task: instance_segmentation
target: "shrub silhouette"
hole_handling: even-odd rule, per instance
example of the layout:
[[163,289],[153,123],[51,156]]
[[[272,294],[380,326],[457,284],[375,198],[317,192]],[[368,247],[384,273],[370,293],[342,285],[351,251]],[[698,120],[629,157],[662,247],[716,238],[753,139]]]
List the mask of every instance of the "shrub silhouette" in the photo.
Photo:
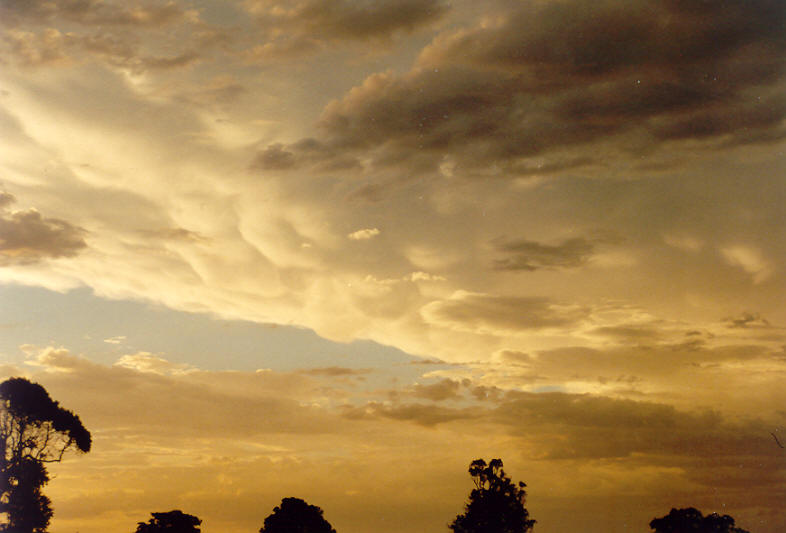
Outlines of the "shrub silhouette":
[[530,519],[525,504],[526,493],[524,489],[525,485],[522,481],[515,485],[502,469],[503,463],[501,459],[492,459],[488,465],[483,459],[477,459],[470,464],[469,473],[474,478],[475,486],[470,495],[463,514],[458,515],[448,527],[455,533],[525,533],[533,528],[535,521]]
[[298,498],[289,497],[283,499],[280,505],[274,508],[273,513],[264,520],[264,526],[260,529],[260,533],[336,533],[328,521],[324,519],[322,509],[317,506],[311,505]]
[[735,527],[735,521],[731,516],[714,513],[705,516],[697,509],[691,507],[680,509],[672,508],[669,514],[663,517],[653,519],[649,525],[656,533],[750,533],[743,529]]
[[201,520],[195,516],[184,513],[178,509],[167,512],[151,513],[152,517],[147,523],[139,522],[135,533],[200,533],[200,528]]

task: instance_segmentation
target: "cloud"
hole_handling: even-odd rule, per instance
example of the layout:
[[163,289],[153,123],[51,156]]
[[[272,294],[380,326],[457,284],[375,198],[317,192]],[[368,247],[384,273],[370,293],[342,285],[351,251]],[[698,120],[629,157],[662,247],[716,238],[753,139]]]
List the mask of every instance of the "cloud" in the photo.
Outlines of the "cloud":
[[421,309],[421,314],[428,323],[438,326],[459,330],[503,335],[520,333],[524,331],[551,328],[562,328],[576,325],[589,315],[587,310],[578,306],[557,304],[544,298],[530,297],[508,297],[458,291],[448,299],[431,302]]
[[158,27],[170,24],[186,16],[186,12],[181,9],[176,2],[128,2],[120,3],[97,0],[64,0],[56,2],[50,2],[43,0],[9,0],[0,5],[0,14],[8,24],[44,24],[59,20],[63,20],[84,25],[124,26],[141,27]]
[[414,384],[412,393],[414,397],[436,401],[441,401],[451,399],[457,399],[461,397],[460,392],[461,384],[457,381],[449,379],[443,379],[438,382],[431,384]]
[[293,153],[284,149],[282,144],[278,143],[269,146],[259,153],[252,164],[252,168],[264,170],[279,170],[291,168],[295,166],[295,159]]
[[[537,518],[548,517],[548,504],[563,509],[565,500],[573,501],[576,509],[597,508],[582,500],[589,492],[615,498],[648,480],[647,491],[632,490],[636,509],[661,489],[669,498],[700,497],[708,489],[731,508],[749,508],[741,501],[755,500],[751,508],[780,509],[783,468],[770,434],[772,418],[731,417],[714,410],[676,407],[653,400],[637,401],[583,394],[510,391],[466,381],[442,380],[420,387],[403,384],[386,400],[378,397],[388,392],[344,388],[345,397],[335,404],[325,403],[323,384],[302,373],[204,371],[155,373],[129,367],[100,365],[61,348],[26,349],[37,373],[32,376],[66,407],[75,411],[93,433],[95,445],[90,455],[58,464],[58,478],[48,493],[58,505],[57,523],[96,532],[107,529],[105,524],[139,520],[159,501],[186,507],[214,526],[238,531],[259,520],[259,501],[277,502],[284,490],[291,494],[312,489],[339,525],[365,519],[359,530],[371,529],[415,480],[418,493],[407,496],[429,510],[420,530],[434,529],[455,511],[456,499],[444,487],[472,486],[466,475],[466,463],[491,447],[504,459],[508,472],[527,472],[525,480],[540,503]],[[375,510],[368,517],[357,515],[356,502],[343,493],[335,494],[335,483],[367,495]],[[464,389],[476,398],[463,397],[460,406],[435,404]],[[412,501],[396,503],[413,524]],[[166,360],[140,352],[130,359],[158,362]],[[259,479],[285,480],[271,489]],[[417,469],[402,469],[401,464],[419,464]],[[446,499],[455,503],[433,509]],[[547,495],[553,491],[560,493],[552,502]],[[393,533],[397,524],[381,531]],[[410,401],[421,396],[429,402]]]
[[369,240],[377,236],[381,233],[379,229],[375,228],[366,228],[364,229],[358,230],[347,235],[350,240]]
[[139,352],[135,354],[124,355],[115,362],[115,366],[131,369],[143,373],[152,373],[161,375],[180,374],[195,370],[190,365],[173,363],[165,359],[148,352]]
[[574,268],[582,266],[587,263],[594,251],[594,244],[583,238],[568,239],[557,245],[548,245],[533,241],[524,240],[503,242],[496,246],[498,251],[506,253],[508,257],[494,261],[495,267],[500,270],[513,270],[533,271],[543,268]]
[[283,52],[302,52],[318,49],[326,42],[349,40],[354,41],[364,41],[370,39],[389,38],[398,32],[411,32],[440,18],[447,10],[447,5],[440,0],[407,0],[357,1],[343,0],[326,3],[315,0],[300,0],[296,2],[282,2],[274,0],[247,0],[245,4],[246,9],[254,16],[260,28],[270,36],[270,40],[260,46],[259,52],[273,52],[277,55]]
[[745,312],[735,317],[729,317],[725,319],[726,327],[740,329],[755,328],[759,329],[761,328],[768,329],[772,327],[769,321],[758,313]]
[[29,345],[23,345],[19,348],[30,356],[25,362],[27,365],[40,368],[49,373],[59,373],[88,372],[94,369],[95,365],[84,357],[71,354],[70,351],[64,348],[47,347],[40,350],[33,346]]
[[493,164],[502,165],[510,175],[531,175],[539,167],[561,169],[603,162],[601,156],[653,150],[670,141],[710,140],[719,146],[731,143],[765,142],[785,137],[781,122],[786,115],[786,100],[782,89],[786,41],[777,29],[786,18],[786,8],[772,0],[707,4],[699,10],[693,2],[607,1],[588,4],[575,0],[541,4],[516,4],[473,27],[445,31],[424,49],[412,70],[401,74],[390,71],[372,74],[342,97],[325,106],[320,122],[326,144],[351,154],[366,152],[377,166],[416,162],[435,173],[447,154],[456,161],[458,171],[479,172]]
[[330,367],[313,368],[300,370],[298,372],[302,374],[327,377],[342,377],[361,376],[370,373],[371,369],[361,369],[332,366]]
[[349,420],[372,420],[384,418],[413,423],[424,426],[430,427],[451,422],[475,418],[480,414],[477,410],[469,408],[458,409],[426,404],[414,403],[388,405],[378,402],[369,402],[365,407],[354,407],[348,406],[344,407],[343,414]]
[[[138,74],[149,71],[173,70],[190,66],[202,59],[205,51],[221,43],[221,32],[210,27],[200,20],[196,11],[182,9],[177,2],[157,3],[119,3],[96,0],[69,0],[62,2],[47,2],[35,0],[29,2],[10,1],[0,6],[0,16],[4,22],[0,46],[15,64],[27,67],[56,66],[82,63],[91,59]],[[159,30],[164,27],[188,29],[188,39],[181,39],[177,47],[164,46],[155,38],[142,45],[141,32]]]
[[760,283],[765,281],[771,277],[774,272],[774,266],[769,260],[765,258],[761,251],[753,247],[742,245],[723,247],[720,251],[723,257],[730,265],[740,268],[750,275],[755,283]]
[[172,362],[148,352],[124,355],[112,366],[101,365],[72,354],[67,349],[49,347],[38,350],[28,346],[29,357],[27,363],[44,371],[48,377],[44,384],[56,398],[65,397],[79,415],[104,429],[124,432],[155,431],[161,439],[191,435],[208,436],[223,435],[244,438],[260,433],[333,431],[327,419],[319,420],[321,408],[301,405],[301,400],[324,396],[324,392],[318,392],[316,384],[304,376],[271,372],[211,372]]
[[345,154],[333,147],[312,138],[307,138],[288,146],[278,143],[271,144],[258,152],[250,166],[253,171],[285,171],[297,169],[301,170],[306,169],[316,173],[351,172],[360,170],[362,166],[356,157],[349,154]]
[[83,238],[85,231],[61,219],[44,217],[35,208],[24,211],[8,211],[7,206],[14,201],[14,197],[7,193],[3,193],[0,215],[0,266],[33,264],[48,258],[74,257],[87,246]]
[[[514,433],[540,428],[544,438],[537,446],[548,457],[558,459],[630,457],[634,454],[647,454],[651,463],[672,464],[680,458],[709,458],[718,465],[752,455],[769,462],[770,452],[766,429],[767,425],[759,421],[746,420],[742,422],[726,419],[716,411],[683,411],[666,404],[561,393],[539,393],[509,392],[501,400],[494,414],[502,422],[510,426]],[[691,467],[693,477],[701,471],[702,467]],[[561,436],[554,440],[549,434],[555,431]]]

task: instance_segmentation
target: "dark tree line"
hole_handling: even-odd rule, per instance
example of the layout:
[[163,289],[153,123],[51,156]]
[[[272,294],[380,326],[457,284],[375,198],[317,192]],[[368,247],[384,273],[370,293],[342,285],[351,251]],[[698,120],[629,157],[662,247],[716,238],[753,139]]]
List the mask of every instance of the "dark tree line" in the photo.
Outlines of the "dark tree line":
[[[91,436],[74,413],[63,408],[53,400],[42,386],[23,378],[12,378],[0,383],[0,444],[4,445],[0,458],[0,520],[0,533],[45,533],[53,513],[50,500],[41,491],[50,479],[45,464],[60,461],[69,449],[87,453],[91,447]],[[462,512],[447,527],[454,533],[529,533],[537,522],[530,518],[526,506],[526,485],[522,482],[514,483],[504,470],[502,459],[492,459],[488,464],[482,459],[477,459],[468,466],[475,485]],[[264,521],[259,533],[337,533],[323,515],[323,510],[300,499],[290,497],[283,500]],[[733,517],[713,513],[705,516],[695,508],[673,509],[666,516],[653,519],[649,524],[654,533],[750,533],[736,526]],[[153,513],[148,522],[139,522],[135,533],[200,533],[201,519],[178,510]]]
[[[302,499],[289,497],[283,500],[264,521],[265,522],[259,533],[337,533],[323,516],[323,510],[316,506],[308,504]],[[179,510],[175,510],[164,513],[152,513],[152,518],[146,523],[140,521],[135,533],[200,533],[201,520],[192,515],[186,514]]]
[[649,524],[655,533],[750,533],[746,530],[735,527],[735,521],[731,516],[714,513],[704,516],[699,510],[692,508],[671,509],[670,513],[664,517],[653,519]]

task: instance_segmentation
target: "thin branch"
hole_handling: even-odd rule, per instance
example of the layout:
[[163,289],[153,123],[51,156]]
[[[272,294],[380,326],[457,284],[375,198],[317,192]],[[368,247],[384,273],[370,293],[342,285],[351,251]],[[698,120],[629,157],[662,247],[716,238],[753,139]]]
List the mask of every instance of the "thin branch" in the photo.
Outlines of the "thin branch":
[[771,434],[775,440],[776,444],[781,448],[783,449],[784,447],[780,442],[774,432],[771,432]]

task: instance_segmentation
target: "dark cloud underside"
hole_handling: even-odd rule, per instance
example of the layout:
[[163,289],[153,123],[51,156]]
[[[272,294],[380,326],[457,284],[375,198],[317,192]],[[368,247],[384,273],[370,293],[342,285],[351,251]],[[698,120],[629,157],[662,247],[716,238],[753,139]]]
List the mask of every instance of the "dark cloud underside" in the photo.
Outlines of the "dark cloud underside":
[[588,310],[573,306],[561,306],[542,298],[520,297],[506,297],[467,293],[457,295],[450,299],[431,303],[423,308],[422,314],[428,322],[454,329],[475,331],[498,332],[518,332],[525,330],[570,326],[575,325],[588,315]]
[[[42,216],[37,210],[32,210],[0,213],[0,265],[25,264],[34,263],[47,258],[70,257],[74,256],[87,246],[83,238],[84,231],[66,221]],[[13,196],[4,192],[0,198],[0,208],[4,207],[13,201]]]
[[509,255],[495,262],[495,267],[501,270],[516,270],[533,271],[543,268],[553,268],[558,267],[569,268],[582,266],[586,263],[594,250],[594,244],[582,238],[567,239],[558,245],[549,245],[527,240],[505,242],[498,245],[496,249]]
[[[556,2],[537,6],[521,4],[492,23],[440,35],[422,53],[414,69],[404,74],[377,73],[326,107],[320,121],[326,146],[349,153],[373,151],[376,163],[398,162],[431,153],[433,170],[447,154],[469,169],[502,163],[513,169],[520,160],[613,140],[618,151],[639,153],[671,141],[700,140],[723,144],[773,141],[784,136],[782,121],[786,114],[786,98],[782,89],[786,52],[786,3],[770,0],[714,3],[640,0],[632,2]],[[586,165],[598,156],[588,152],[574,159]],[[521,173],[531,173],[531,167],[524,166]]]

